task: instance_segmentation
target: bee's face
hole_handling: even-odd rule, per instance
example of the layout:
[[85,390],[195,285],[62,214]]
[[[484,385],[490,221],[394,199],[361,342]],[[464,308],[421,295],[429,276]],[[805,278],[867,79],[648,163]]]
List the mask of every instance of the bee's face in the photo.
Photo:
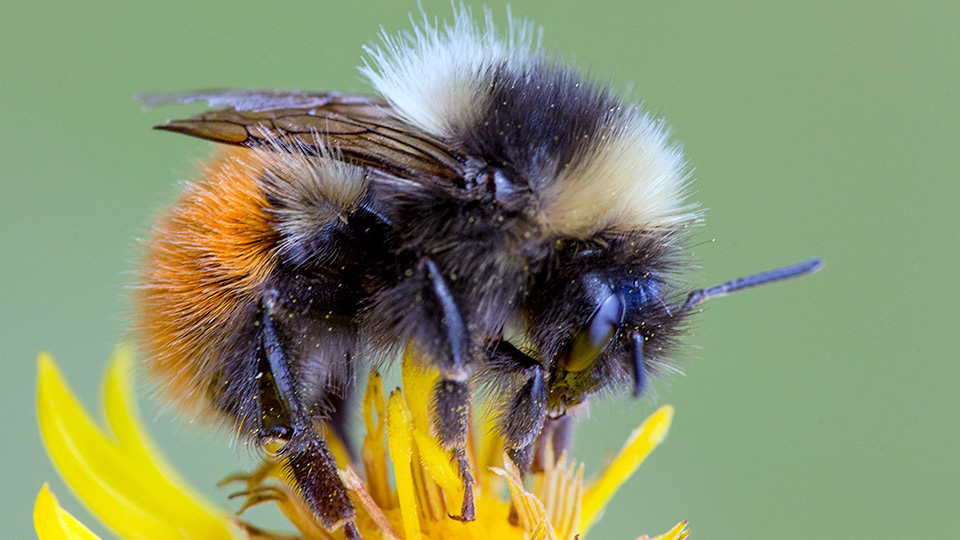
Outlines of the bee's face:
[[605,387],[629,387],[636,396],[642,391],[650,371],[657,372],[664,359],[663,351],[672,343],[680,320],[674,317],[668,306],[675,303],[676,291],[671,289],[677,260],[668,239],[641,234],[618,234],[588,241],[567,240],[554,242],[553,248],[536,273],[522,303],[523,328],[520,348],[537,358],[549,372],[547,384],[551,414],[562,414],[566,407],[578,404]]

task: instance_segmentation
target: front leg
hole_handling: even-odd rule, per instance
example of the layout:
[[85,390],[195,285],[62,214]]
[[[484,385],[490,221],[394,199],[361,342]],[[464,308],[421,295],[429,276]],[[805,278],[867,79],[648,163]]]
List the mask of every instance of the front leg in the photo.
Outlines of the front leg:
[[533,464],[535,444],[543,429],[547,410],[547,395],[542,366],[535,360],[524,354],[508,343],[501,341],[498,345],[491,362],[495,370],[502,374],[510,374],[524,381],[519,390],[513,395],[500,420],[500,429],[503,436],[507,455],[514,463],[522,474],[528,472]]
[[531,470],[535,455],[535,444],[542,431],[546,417],[546,404],[547,394],[541,370],[537,369],[531,372],[527,381],[513,397],[509,406],[503,414],[501,429],[504,436],[507,455],[514,463],[522,475]]
[[[489,367],[494,377],[507,377],[521,383],[519,390],[514,391],[509,403],[499,417],[499,430],[504,439],[505,453],[517,468],[523,479],[533,465],[536,446],[544,427],[547,408],[547,395],[544,377],[544,367],[534,359],[518,350],[508,342],[500,340],[489,360]],[[515,506],[511,504],[509,519],[512,524],[519,525],[519,517]],[[508,388],[516,388],[512,384]]]

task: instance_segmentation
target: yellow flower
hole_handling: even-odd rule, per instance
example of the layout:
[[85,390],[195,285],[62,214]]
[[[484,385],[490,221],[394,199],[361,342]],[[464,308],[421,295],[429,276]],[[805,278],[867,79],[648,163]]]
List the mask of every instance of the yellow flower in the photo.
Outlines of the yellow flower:
[[[667,405],[650,416],[633,434],[606,471],[593,481],[583,481],[583,467],[565,455],[548,457],[545,471],[528,475],[526,485],[515,468],[502,455],[498,438],[488,429],[471,433],[470,456],[477,480],[475,488],[477,519],[466,524],[449,518],[447,509],[460,509],[463,487],[448,454],[430,434],[428,396],[438,374],[413,367],[417,362],[406,356],[402,371],[403,391],[398,389],[385,396],[380,376],[372,372],[363,401],[363,416],[366,427],[361,463],[349,465],[339,441],[330,441],[339,463],[345,464],[340,474],[358,509],[357,526],[365,539],[407,539],[583,539],[617,489],[665,436],[673,413]],[[288,538],[281,534],[271,534],[244,522],[198,495],[177,475],[144,432],[131,398],[130,349],[119,348],[106,372],[104,390],[106,428],[97,425],[69,389],[50,355],[39,356],[38,413],[41,431],[51,457],[64,479],[95,515],[121,538],[151,540],[191,539],[226,540]],[[269,461],[252,473],[226,479],[246,482],[244,508],[269,501],[273,501],[308,540],[343,539],[343,530],[328,533],[315,521],[285,479],[282,466]],[[33,513],[39,539],[96,540],[97,536],[59,506],[46,484],[39,493]],[[657,538],[668,540],[687,538],[686,521]],[[388,481],[391,467],[395,482]]]

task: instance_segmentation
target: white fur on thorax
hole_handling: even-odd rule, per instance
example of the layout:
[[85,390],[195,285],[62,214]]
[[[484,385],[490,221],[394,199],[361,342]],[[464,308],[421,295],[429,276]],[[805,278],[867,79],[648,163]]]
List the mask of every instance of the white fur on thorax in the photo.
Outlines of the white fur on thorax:
[[501,39],[489,10],[485,10],[485,23],[482,28],[474,22],[470,10],[462,7],[456,10],[453,24],[432,22],[424,15],[420,25],[415,24],[412,31],[393,36],[382,35],[383,46],[365,48],[370,58],[360,70],[378,92],[391,103],[405,121],[429,133],[442,137],[448,137],[476,123],[487,108],[488,91],[493,75],[492,70],[506,62],[520,67],[532,58],[539,43],[534,43],[534,27],[529,21],[517,21],[508,15],[507,35]]
[[[700,215],[695,205],[684,203],[689,172],[679,146],[671,143],[663,122],[652,117],[636,105],[610,111],[600,137],[588,142],[593,149],[576,163],[557,164],[555,181],[544,183],[539,215],[545,230],[555,234],[586,238],[602,231],[625,232],[643,230],[671,230],[697,220]],[[455,10],[454,24],[430,22],[426,17],[412,31],[395,37],[383,35],[383,46],[366,49],[371,59],[360,69],[380,94],[388,100],[406,122],[434,135],[449,138],[484,121],[495,69],[500,67],[520,71],[542,56],[532,23],[509,18],[506,36],[499,36],[489,10],[485,10],[485,22],[482,27],[473,21],[468,9]]]

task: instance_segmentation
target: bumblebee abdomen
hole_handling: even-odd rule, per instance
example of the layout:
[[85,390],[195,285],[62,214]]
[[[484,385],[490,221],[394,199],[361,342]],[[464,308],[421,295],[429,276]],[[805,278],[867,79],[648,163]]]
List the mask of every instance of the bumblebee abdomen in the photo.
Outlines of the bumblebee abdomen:
[[[199,179],[188,186],[173,207],[158,221],[148,247],[137,298],[139,333],[150,373],[160,382],[166,397],[180,408],[231,420],[240,432],[256,437],[269,413],[261,409],[263,386],[257,379],[269,369],[262,364],[271,339],[293,354],[290,379],[301,403],[316,415],[334,414],[337,400],[346,394],[358,341],[357,312],[363,302],[363,282],[374,263],[367,254],[380,231],[360,205],[369,192],[364,170],[323,157],[292,151],[233,149],[203,167]],[[265,323],[271,325],[270,336],[263,335]]]
[[274,226],[267,198],[258,184],[258,168],[249,151],[232,151],[204,166],[199,180],[189,185],[172,208],[157,222],[152,239],[147,243],[145,263],[137,293],[138,329],[150,372],[159,378],[167,398],[190,409],[203,405],[204,390],[224,360],[223,355],[242,346],[244,331],[237,326],[252,325],[260,292],[277,265],[280,235]]

